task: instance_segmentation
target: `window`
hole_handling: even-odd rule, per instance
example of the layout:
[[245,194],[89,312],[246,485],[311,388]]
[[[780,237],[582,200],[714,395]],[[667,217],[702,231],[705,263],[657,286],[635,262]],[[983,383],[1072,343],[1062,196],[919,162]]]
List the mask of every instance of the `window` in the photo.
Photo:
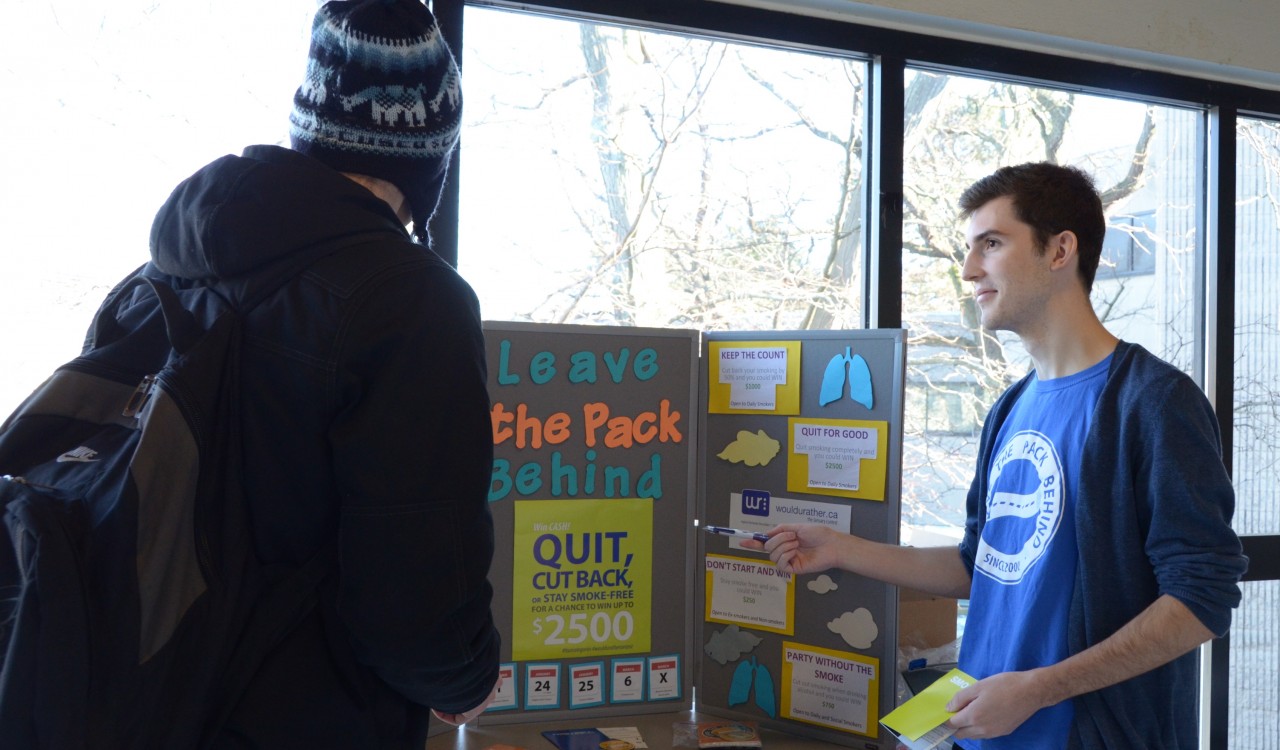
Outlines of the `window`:
[[864,62],[647,30],[468,7],[464,64],[467,97],[461,159],[459,270],[476,286],[485,318],[707,329],[848,328],[858,326],[863,242],[861,211]]
[[[915,69],[907,71],[905,96],[902,306],[904,327],[909,330],[908,391],[924,390],[928,397],[908,399],[908,409],[928,408],[929,418],[908,416],[904,448],[904,523],[925,522],[945,526],[957,537],[964,522],[964,500],[973,475],[978,435],[987,410],[1002,391],[1029,371],[1030,362],[1014,334],[982,330],[969,284],[962,279],[965,222],[959,220],[959,196],[970,183],[1005,165],[1042,160],[1077,165],[1094,176],[1108,217],[1108,240],[1093,292],[1094,307],[1111,332],[1141,344],[1192,373],[1202,364],[1193,358],[1200,300],[1198,218],[1200,112],[999,81]],[[945,400],[950,415],[963,415],[967,428],[934,419],[938,400]]]
[[1111,279],[1129,275],[1150,274],[1155,273],[1156,243],[1156,219],[1154,210],[1146,210],[1127,216],[1112,216],[1105,235],[1098,274],[1104,278]]
[[1280,466],[1280,308],[1276,295],[1280,285],[1280,121],[1240,118],[1237,130],[1236,247],[1235,300],[1235,381],[1233,463],[1237,499],[1236,526],[1242,534],[1280,534],[1280,499],[1276,491],[1276,479]]
[[[1280,285],[1280,121],[1241,117],[1237,126],[1236,199],[1235,356],[1232,460],[1237,499],[1235,525],[1242,535],[1280,534],[1280,500],[1276,488],[1277,471],[1280,466],[1280,309],[1275,294]],[[1241,750],[1265,750],[1280,746],[1280,686],[1275,671],[1280,658],[1280,585],[1275,581],[1257,581],[1243,585],[1243,599],[1231,630],[1229,722],[1230,748]]]
[[4,182],[0,211],[0,316],[6,335],[0,373],[0,419],[6,416],[58,365],[76,355],[95,309],[113,284],[149,258],[147,244],[152,218],[174,186],[201,165],[254,143],[286,143],[292,95],[302,79],[314,5],[236,0],[160,3],[144,0],[91,4],[62,0],[39,0],[8,5],[6,23],[15,31],[0,49],[0,88],[11,103],[3,130],[8,147],[0,149],[0,177]]

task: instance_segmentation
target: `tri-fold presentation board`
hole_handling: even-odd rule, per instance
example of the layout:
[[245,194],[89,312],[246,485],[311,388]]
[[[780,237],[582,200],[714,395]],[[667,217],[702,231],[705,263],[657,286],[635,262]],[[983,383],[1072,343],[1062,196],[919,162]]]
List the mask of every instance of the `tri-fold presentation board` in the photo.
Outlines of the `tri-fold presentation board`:
[[485,323],[495,457],[489,496],[497,542],[493,567],[494,615],[503,637],[503,687],[481,722],[556,722],[688,710],[696,687],[697,709],[866,750],[893,747],[878,728],[878,718],[892,707],[896,643],[896,592],[889,587],[838,571],[798,576],[780,573],[765,554],[743,548],[738,538],[701,533],[698,524],[764,531],[780,523],[816,523],[878,541],[897,543],[905,348],[902,330],[717,333],[661,329],[508,323]]

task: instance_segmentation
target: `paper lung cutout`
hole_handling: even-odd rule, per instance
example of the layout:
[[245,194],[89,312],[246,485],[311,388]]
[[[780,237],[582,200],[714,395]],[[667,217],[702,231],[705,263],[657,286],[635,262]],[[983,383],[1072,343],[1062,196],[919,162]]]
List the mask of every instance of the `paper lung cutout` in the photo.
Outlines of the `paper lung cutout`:
[[754,695],[754,704],[772,718],[776,718],[776,693],[771,674],[765,665],[759,664],[757,658],[753,656],[739,663],[734,672],[729,690],[728,703],[730,707],[745,703]]
[[874,407],[874,397],[870,371],[865,359],[860,355],[851,354],[851,347],[846,347],[845,352],[834,356],[827,364],[820,389],[819,404],[824,406],[840,399],[844,394],[846,382],[846,364],[850,399],[870,410]]
[[739,663],[734,672],[729,692],[728,703],[730,707],[744,703],[748,700],[752,687],[755,657]]
[[754,433],[747,430],[742,430],[737,433],[737,439],[716,456],[733,463],[743,463],[749,466],[763,466],[768,464],[778,453],[780,449],[780,442],[768,436],[762,428]]
[[845,355],[837,354],[829,361],[824,372],[820,390],[819,403],[824,406],[840,399],[843,395],[845,383],[846,366],[851,348],[846,346]]
[[776,703],[774,686],[771,675],[765,665],[758,664],[755,669],[755,704],[771,718],[776,718]]
[[859,355],[854,355],[850,361],[849,374],[850,398],[854,401],[864,406],[869,410],[874,407],[874,398],[870,370],[864,358]]

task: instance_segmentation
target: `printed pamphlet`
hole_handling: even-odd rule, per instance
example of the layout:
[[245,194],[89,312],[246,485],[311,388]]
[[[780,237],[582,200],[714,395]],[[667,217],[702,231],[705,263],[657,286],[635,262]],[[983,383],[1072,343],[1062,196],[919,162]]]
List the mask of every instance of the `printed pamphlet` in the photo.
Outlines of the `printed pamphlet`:
[[543,731],[542,735],[560,750],[600,750],[602,743],[609,740],[608,736],[594,728],[582,728],[578,729],[554,730]]
[[696,730],[697,743],[699,748],[758,748],[762,746],[756,725],[752,722],[709,721],[710,722],[698,722]]
[[644,742],[638,729],[634,727],[614,727],[610,728],[585,728],[542,731],[543,736],[560,750],[643,750],[648,747]]
[[612,740],[613,744],[607,743],[602,744],[602,750],[646,750],[649,746],[644,742],[638,727],[601,727],[600,731]]
[[957,669],[952,670],[881,719],[881,724],[910,750],[931,750],[949,738],[955,732],[945,724],[953,714],[944,708],[952,697],[962,689],[978,681]]

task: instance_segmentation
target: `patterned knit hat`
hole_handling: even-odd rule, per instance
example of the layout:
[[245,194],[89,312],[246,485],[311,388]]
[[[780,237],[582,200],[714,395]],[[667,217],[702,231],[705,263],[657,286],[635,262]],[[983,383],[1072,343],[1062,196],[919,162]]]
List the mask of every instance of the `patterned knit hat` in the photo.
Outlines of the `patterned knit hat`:
[[412,210],[415,232],[421,242],[428,245],[427,222],[436,209],[452,150],[458,140],[461,110],[459,71],[430,11],[418,0],[339,0],[323,5],[315,15],[305,81],[295,94],[290,133],[292,148],[315,158],[338,171],[364,174],[391,182],[404,193]]

